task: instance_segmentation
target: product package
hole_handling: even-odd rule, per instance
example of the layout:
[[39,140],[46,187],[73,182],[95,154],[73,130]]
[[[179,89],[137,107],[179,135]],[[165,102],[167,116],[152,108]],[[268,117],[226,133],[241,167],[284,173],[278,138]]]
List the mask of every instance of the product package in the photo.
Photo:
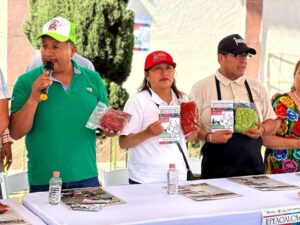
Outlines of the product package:
[[166,105],[163,105],[159,106],[159,119],[161,123],[164,128],[164,132],[159,135],[159,143],[162,144],[166,144],[179,143],[180,141],[180,137],[179,133],[180,129],[180,106],[176,105],[171,105],[164,106]]
[[233,100],[212,100],[211,103],[211,131],[214,132],[224,130],[229,130],[233,132],[234,128],[234,104]]
[[235,111],[235,122],[234,131],[240,133],[245,133],[248,128],[255,129],[257,129],[258,128],[257,123],[259,120],[258,114],[254,103],[246,102],[238,102],[240,103],[235,103],[235,107],[234,105]]
[[196,103],[193,101],[189,101],[187,102],[182,102],[180,105],[180,121],[182,129],[184,135],[188,135],[191,132],[196,130],[195,122],[197,121],[198,115],[198,109]]
[[9,207],[7,205],[3,204],[0,202],[0,214],[2,214],[6,212],[7,210],[8,212]]
[[131,115],[125,112],[109,108],[103,115],[100,120],[100,125],[99,127],[103,129],[113,130],[115,133],[119,133],[123,130],[126,125],[130,120],[131,119]]
[[98,102],[98,103],[91,115],[86,125],[87,128],[94,129],[100,128],[101,129],[110,130],[118,134],[122,131],[131,118],[131,115],[125,112],[107,107],[104,103],[100,102]]

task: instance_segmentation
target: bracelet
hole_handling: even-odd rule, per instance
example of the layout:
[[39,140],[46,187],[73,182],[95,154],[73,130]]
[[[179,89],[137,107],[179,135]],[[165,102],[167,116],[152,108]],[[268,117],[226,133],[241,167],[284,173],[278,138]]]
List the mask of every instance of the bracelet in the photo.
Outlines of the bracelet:
[[208,135],[208,142],[212,143],[212,134],[211,132],[209,137]]
[[211,137],[210,139],[209,136],[209,135],[213,133],[209,132],[205,135],[205,140],[206,142],[210,142]]

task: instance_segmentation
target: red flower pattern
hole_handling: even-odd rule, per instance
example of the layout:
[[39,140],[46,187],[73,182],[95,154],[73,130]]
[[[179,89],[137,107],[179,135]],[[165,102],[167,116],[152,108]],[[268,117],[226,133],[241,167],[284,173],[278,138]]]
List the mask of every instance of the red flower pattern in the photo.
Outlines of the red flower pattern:
[[300,136],[300,120],[296,121],[296,123],[294,125],[293,130],[292,128],[293,133],[297,135],[298,136]]
[[285,173],[285,171],[279,167],[276,167],[272,169],[272,174],[276,174]]
[[284,104],[280,102],[280,103],[277,104],[275,108],[275,111],[276,115],[280,117],[281,118],[286,118],[286,116],[287,106]]

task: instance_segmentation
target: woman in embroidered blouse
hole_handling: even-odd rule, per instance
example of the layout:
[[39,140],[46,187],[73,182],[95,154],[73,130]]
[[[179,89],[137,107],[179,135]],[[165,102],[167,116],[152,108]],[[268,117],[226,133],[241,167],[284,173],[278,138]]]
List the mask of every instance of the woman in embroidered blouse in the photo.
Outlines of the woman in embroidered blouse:
[[267,136],[263,137],[264,145],[268,148],[265,155],[266,173],[270,173],[274,174],[279,173],[287,173],[296,172],[300,171],[300,117],[299,119],[300,111],[300,59],[296,65],[294,73],[294,82],[290,92],[278,96],[272,101],[273,108],[275,112],[278,117],[278,129],[276,133],[272,136]]

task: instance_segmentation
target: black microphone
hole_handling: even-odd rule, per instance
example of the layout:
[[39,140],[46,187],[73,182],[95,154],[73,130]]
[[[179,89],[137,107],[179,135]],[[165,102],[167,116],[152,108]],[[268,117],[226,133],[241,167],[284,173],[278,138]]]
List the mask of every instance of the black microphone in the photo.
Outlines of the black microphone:
[[[49,76],[52,76],[54,71],[54,66],[53,62],[49,61],[46,61],[46,62],[44,66],[44,70],[49,72]],[[49,85],[48,87],[42,90],[40,96],[40,100],[45,101],[48,99],[48,93]]]

